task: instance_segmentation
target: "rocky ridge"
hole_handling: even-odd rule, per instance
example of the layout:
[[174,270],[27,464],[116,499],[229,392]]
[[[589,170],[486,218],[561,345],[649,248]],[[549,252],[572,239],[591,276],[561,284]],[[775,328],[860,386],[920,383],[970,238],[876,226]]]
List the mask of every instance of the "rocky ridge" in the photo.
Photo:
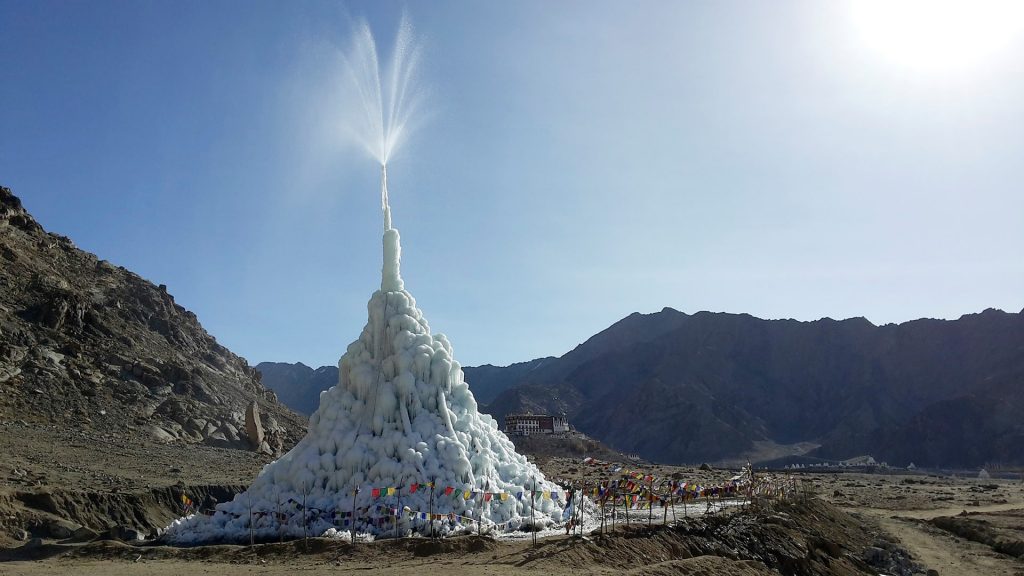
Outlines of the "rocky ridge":
[[[44,425],[54,424],[91,431],[133,436],[141,441],[206,445],[279,454],[303,435],[304,419],[279,403],[275,394],[263,386],[258,372],[204,331],[195,314],[178,305],[164,285],[157,286],[131,272],[77,248],[69,238],[44,231],[8,188],[0,187],[0,419]],[[247,431],[246,410],[252,410],[248,429],[263,432],[257,443]]]
[[[510,367],[516,380],[488,405],[497,420],[511,412],[565,412],[576,428],[622,451],[660,462],[695,462],[742,457],[760,443],[821,445],[811,456],[843,460],[865,454],[898,465],[977,467],[989,462],[1024,463],[1024,314],[989,310],[950,321],[927,319],[876,327],[864,318],[807,322],[759,319],[749,315],[701,312],[691,315],[667,308],[655,314],[631,314],[564,355],[525,373]],[[488,386],[487,378],[504,378],[501,369],[467,372],[471,386]]]

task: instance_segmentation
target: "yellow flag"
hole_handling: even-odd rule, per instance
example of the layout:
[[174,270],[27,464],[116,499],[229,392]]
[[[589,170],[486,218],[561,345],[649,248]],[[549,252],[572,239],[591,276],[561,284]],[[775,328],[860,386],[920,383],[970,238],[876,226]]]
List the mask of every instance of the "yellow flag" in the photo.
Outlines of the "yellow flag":
[[501,493],[500,495],[500,499],[501,501],[505,501],[509,498],[509,494],[507,493]]
[[387,491],[387,495],[390,496],[395,494],[395,488],[393,487],[388,487]]
[[469,500],[471,497],[472,493],[470,490],[466,490],[465,492],[464,490],[464,500]]
[[550,500],[551,496],[550,492],[548,491],[543,491],[542,494],[543,499],[548,500]]

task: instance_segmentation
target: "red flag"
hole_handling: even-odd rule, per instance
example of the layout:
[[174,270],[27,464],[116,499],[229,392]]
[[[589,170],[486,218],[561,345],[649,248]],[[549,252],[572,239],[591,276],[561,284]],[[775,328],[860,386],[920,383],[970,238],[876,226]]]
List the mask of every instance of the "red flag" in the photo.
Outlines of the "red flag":
[[373,488],[371,492],[372,498],[376,498],[380,497],[381,493],[381,489],[379,488]]
[[490,492],[484,494],[484,501],[490,501],[492,497],[492,493],[488,493]]
[[454,488],[450,486],[449,486],[445,488],[445,495],[448,496],[452,494],[454,490]]
[[419,484],[417,483],[413,483],[410,487],[410,493],[414,493],[418,490]]

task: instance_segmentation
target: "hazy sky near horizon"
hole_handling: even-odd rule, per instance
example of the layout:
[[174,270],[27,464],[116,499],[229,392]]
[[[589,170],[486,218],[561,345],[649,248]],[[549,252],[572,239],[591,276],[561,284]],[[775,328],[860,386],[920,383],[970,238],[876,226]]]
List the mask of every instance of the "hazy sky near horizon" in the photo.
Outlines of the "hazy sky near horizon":
[[351,2],[0,2],[0,184],[11,187],[47,230],[69,236],[82,248],[164,285],[223,344],[250,360],[333,364],[366,323],[366,302],[380,281],[379,167],[342,136],[346,116],[339,53],[348,44],[352,18],[366,17],[386,53],[405,9],[423,45],[417,83],[428,98],[416,132],[397,152],[388,170],[392,209],[403,239],[403,277],[435,331],[446,333],[463,365],[503,364],[563,353],[633,311],[720,311],[805,320],[864,316],[878,325],[924,317],[951,318],[993,307],[1016,312],[1024,307],[1024,36],[1007,25],[1021,14],[949,12],[946,19],[837,2]]

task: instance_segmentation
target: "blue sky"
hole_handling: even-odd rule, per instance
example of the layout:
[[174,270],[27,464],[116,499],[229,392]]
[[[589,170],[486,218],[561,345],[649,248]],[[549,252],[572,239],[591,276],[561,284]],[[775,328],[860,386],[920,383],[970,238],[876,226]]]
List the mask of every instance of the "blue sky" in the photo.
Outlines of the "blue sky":
[[404,279],[435,330],[448,335],[462,364],[507,363],[563,353],[626,314],[661,310],[744,312],[767,318],[865,317],[878,324],[924,317],[954,318],[991,307],[1017,312],[1024,307],[1024,48],[1019,31],[994,30],[1001,18],[979,24],[967,47],[1002,33],[1003,42],[960,62],[929,48],[923,56],[898,43],[936,42],[881,9],[864,16],[844,2],[354,2],[0,2],[0,183],[12,188],[47,229],[71,237],[80,247],[164,285],[223,343],[253,363],[266,360],[333,364],[366,322],[366,300],[379,285],[381,249],[377,166],[342,136],[345,116],[338,52],[347,45],[351,19],[365,17],[385,48],[406,9],[424,48],[417,82],[428,101],[417,132],[399,149],[388,170],[395,224],[402,231]]

